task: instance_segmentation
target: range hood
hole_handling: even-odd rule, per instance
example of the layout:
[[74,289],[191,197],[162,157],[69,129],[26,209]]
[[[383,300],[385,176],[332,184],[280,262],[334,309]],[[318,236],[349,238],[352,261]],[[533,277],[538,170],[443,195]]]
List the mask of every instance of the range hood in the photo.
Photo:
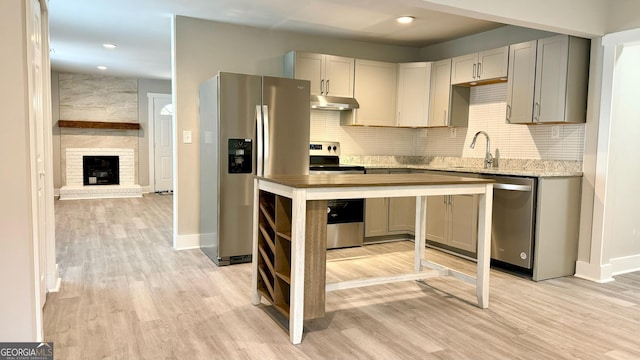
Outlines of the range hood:
[[311,109],[326,110],[334,110],[338,111],[347,110],[351,110],[359,108],[359,103],[353,98],[333,96],[327,96],[311,95]]

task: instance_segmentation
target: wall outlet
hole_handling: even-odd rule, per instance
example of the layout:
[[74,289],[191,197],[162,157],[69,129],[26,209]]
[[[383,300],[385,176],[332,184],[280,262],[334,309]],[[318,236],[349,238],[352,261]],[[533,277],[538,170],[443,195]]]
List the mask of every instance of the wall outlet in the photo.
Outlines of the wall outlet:
[[184,130],[183,133],[183,142],[184,144],[188,144],[192,143],[192,132],[189,130]]
[[450,138],[456,138],[457,134],[457,128],[453,127],[451,127],[450,130]]
[[559,139],[560,137],[560,127],[559,125],[555,125],[551,127],[551,138],[554,139]]

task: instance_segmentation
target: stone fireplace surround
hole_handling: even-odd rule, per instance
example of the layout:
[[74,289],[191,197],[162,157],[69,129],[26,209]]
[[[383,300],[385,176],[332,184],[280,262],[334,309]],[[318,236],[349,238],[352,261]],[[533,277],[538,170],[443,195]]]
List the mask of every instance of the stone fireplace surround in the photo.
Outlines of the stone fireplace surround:
[[[142,189],[140,185],[135,184],[135,170],[134,149],[112,148],[66,148],[66,185],[61,187],[60,192],[60,200],[81,199],[110,198],[119,198],[142,197]],[[119,156],[119,161],[120,185],[83,185],[83,155],[102,156]]]

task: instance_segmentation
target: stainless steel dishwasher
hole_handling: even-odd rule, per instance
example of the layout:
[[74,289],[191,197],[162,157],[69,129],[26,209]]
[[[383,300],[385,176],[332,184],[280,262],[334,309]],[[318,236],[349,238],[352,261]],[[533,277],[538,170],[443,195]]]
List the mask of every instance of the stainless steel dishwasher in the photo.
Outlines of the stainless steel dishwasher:
[[493,202],[492,237],[491,258],[504,263],[527,269],[532,269],[533,265],[534,233],[535,226],[536,178],[501,176],[485,176],[495,180]]

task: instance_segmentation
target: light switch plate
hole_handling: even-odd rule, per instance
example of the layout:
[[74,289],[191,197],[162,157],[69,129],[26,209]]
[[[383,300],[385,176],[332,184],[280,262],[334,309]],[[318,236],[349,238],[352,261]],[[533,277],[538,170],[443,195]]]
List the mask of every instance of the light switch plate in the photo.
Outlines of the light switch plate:
[[188,144],[192,143],[192,131],[188,130],[184,130],[183,133],[183,142],[184,144]]

